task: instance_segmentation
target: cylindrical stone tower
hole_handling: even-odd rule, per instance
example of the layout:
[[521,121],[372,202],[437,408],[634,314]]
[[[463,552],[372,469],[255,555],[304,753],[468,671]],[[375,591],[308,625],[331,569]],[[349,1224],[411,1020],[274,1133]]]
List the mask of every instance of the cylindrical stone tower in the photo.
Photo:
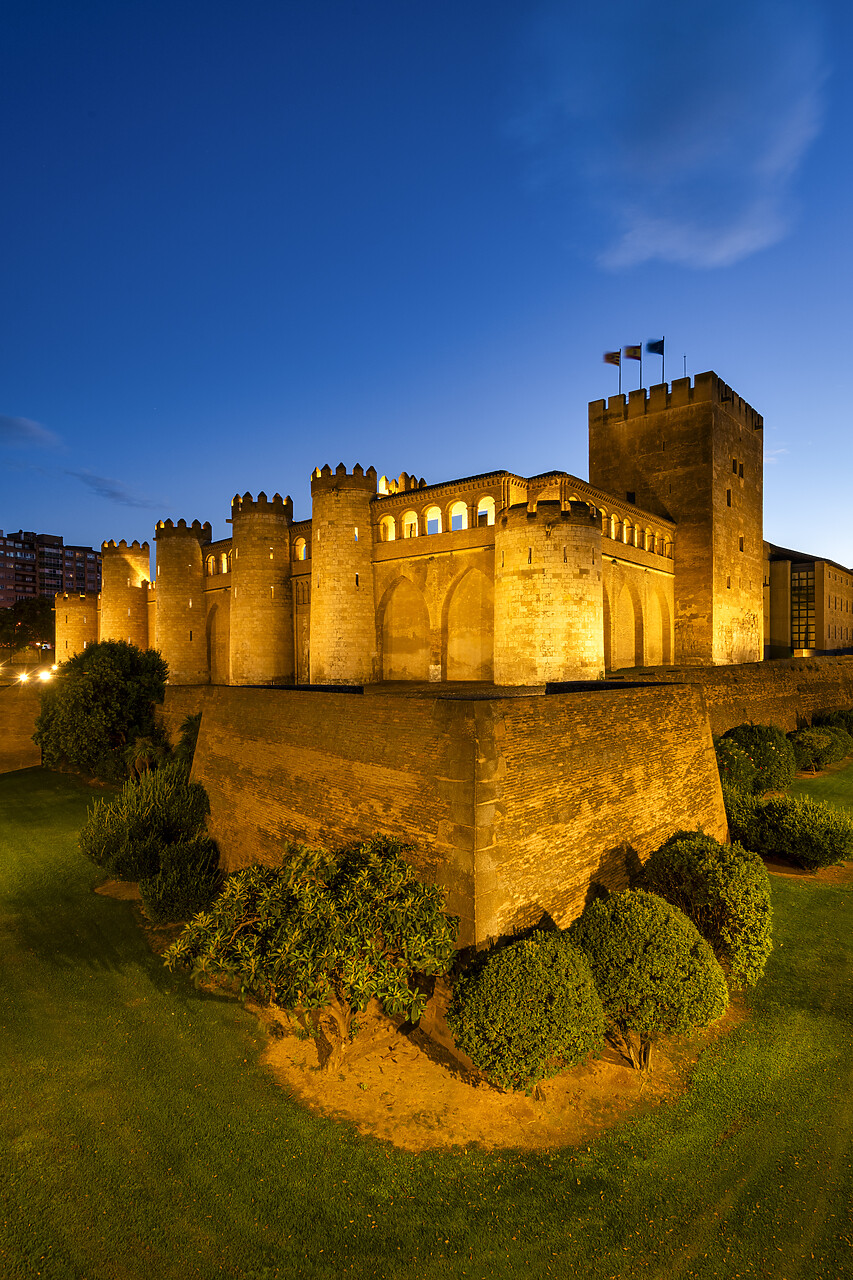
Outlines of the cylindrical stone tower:
[[211,526],[195,520],[189,528],[182,518],[175,526],[171,520],[158,522],[155,536],[157,551],[155,646],[167,663],[169,669],[168,682],[172,684],[204,684],[209,682],[205,608],[203,593],[203,549],[211,540]]
[[150,549],[147,541],[141,544],[136,540],[129,546],[125,540],[118,543],[111,541],[102,543],[102,575],[100,639],[105,640],[127,640],[143,650],[149,647],[147,606],[148,598],[148,581],[150,577]]
[[231,683],[237,685],[294,683],[294,649],[289,527],[292,519],[292,501],[277,494],[270,501],[262,491],[254,501],[249,492],[232,500],[232,551],[230,623],[230,655]]
[[56,629],[55,644],[56,662],[64,662],[98,640],[98,597],[96,593],[81,594],[65,593],[57,593],[55,599],[55,623]]
[[604,668],[603,612],[600,517],[592,516],[587,503],[571,502],[569,510],[562,510],[558,501],[540,501],[534,511],[525,504],[514,505],[498,515],[495,551],[494,678],[497,685],[525,685],[559,681],[596,679]]
[[350,475],[341,463],[333,474],[327,465],[312,474],[312,574],[310,630],[310,682],[320,684],[365,684],[376,680],[377,649],[373,582],[371,504],[377,488],[376,473],[372,466],[365,473],[357,463]]

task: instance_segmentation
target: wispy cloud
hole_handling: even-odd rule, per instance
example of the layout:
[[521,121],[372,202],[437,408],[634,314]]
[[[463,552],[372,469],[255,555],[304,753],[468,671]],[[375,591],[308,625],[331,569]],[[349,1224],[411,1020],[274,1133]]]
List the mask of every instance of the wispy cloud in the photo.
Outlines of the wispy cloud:
[[785,447],[780,447],[773,449],[765,449],[763,457],[765,465],[773,465],[777,463],[781,457],[788,454],[789,450]]
[[61,444],[60,437],[37,422],[24,417],[0,414],[0,446],[19,448],[35,447],[44,448],[58,448]]
[[584,207],[599,243],[596,255],[603,266],[615,269],[655,260],[702,268],[725,267],[777,242],[789,232],[796,214],[795,185],[805,154],[821,128],[826,65],[817,10],[786,0],[721,0],[707,7],[684,5],[683,0],[662,0],[645,24],[634,3],[618,0],[587,13],[571,5],[545,10],[537,29],[534,84],[513,131],[531,157],[531,178],[542,190],[568,192],[576,218]]
[[100,476],[88,470],[69,470],[64,473],[77,479],[98,496],[122,506],[146,509],[158,509],[163,505],[158,501],[149,499],[136,494],[121,482],[105,477]]

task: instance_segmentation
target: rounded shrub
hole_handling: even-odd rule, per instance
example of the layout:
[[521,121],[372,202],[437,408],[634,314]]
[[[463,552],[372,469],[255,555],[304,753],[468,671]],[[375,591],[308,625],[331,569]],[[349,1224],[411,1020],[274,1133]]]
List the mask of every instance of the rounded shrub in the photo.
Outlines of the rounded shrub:
[[505,1088],[525,1087],[536,1080],[577,1063],[603,1046],[604,1012],[586,958],[562,932],[536,931],[530,936],[476,958],[472,966],[456,981],[446,1019],[458,1045],[490,1080]]
[[844,756],[839,754],[841,744],[830,729],[812,728],[804,728],[788,734],[794,750],[796,768],[800,771],[815,771],[824,769],[826,765]]
[[820,727],[833,726],[842,728],[853,737],[853,709],[842,709],[826,712],[816,713],[813,718],[813,727]]
[[[652,1042],[661,1034],[682,1033],[720,1018],[728,1005],[728,992],[724,974],[710,947],[684,913],[661,898],[642,890],[629,890],[592,901],[569,931],[570,937],[586,955],[608,1019],[621,1036],[633,1065],[648,1067]],[[632,1037],[639,1037],[639,1051]]]
[[134,781],[127,782],[112,800],[95,801],[78,838],[81,851],[112,875],[121,879],[141,880],[156,876],[160,868],[161,853],[166,846],[192,839],[200,833],[209,810],[209,801],[203,785],[188,781],[186,771],[181,765],[169,764]]
[[648,858],[637,886],[658,895],[685,913],[709,944],[736,984],[754,985],[762,975],[772,946],[770,888],[769,875],[759,855],[737,843],[725,845],[701,832],[679,832]]
[[204,833],[191,839],[168,845],[161,850],[157,875],[141,879],[139,885],[142,899],[149,917],[155,921],[184,921],[209,907],[222,887],[223,877],[219,867],[219,854],[215,842]]
[[744,724],[730,729],[723,735],[725,739],[733,741],[747,753],[757,770],[755,785],[756,791],[784,790],[793,779],[796,770],[793,746],[781,729],[772,725]]
[[748,752],[735,741],[724,737],[715,737],[714,744],[720,778],[722,782],[743,791],[750,793],[754,791],[758,772]]
[[815,870],[844,862],[853,855],[853,820],[841,810],[825,802],[790,796],[769,798],[757,810],[758,843],[757,851],[767,857],[780,857],[794,862],[808,870]]
[[737,842],[750,851],[760,851],[761,840],[758,817],[761,806],[761,800],[759,796],[742,791],[723,780],[722,792],[731,841]]

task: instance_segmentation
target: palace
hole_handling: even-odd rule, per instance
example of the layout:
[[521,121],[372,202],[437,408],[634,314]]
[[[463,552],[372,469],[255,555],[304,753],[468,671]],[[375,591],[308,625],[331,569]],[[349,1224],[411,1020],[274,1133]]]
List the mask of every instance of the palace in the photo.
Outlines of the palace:
[[214,542],[210,523],[163,520],[156,525],[156,581],[150,582],[149,543],[104,542],[101,593],[56,595],[58,661],[99,639],[123,639],[158,649],[169,665],[169,683],[184,685],[365,685],[388,682],[462,681],[525,687],[598,678],[617,669],[750,663],[763,657],[834,651],[853,644],[850,572],[763,543],[763,418],[712,371],[589,404],[589,482],[558,470],[527,478],[503,470],[431,485],[406,473],[392,480],[370,469],[323,466],[311,475],[312,519],[295,521],[290,498],[242,495],[231,500],[231,538]]

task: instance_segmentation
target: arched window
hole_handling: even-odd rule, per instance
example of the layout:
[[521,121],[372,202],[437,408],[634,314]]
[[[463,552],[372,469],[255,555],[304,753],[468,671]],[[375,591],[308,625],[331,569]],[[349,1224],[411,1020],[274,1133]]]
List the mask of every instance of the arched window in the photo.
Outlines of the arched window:
[[404,539],[418,537],[418,519],[417,514],[413,511],[407,511],[402,518],[402,535]]
[[487,496],[480,499],[477,508],[477,526],[483,526],[495,525],[495,501],[491,496]]
[[442,528],[441,511],[439,507],[433,506],[426,510],[425,517],[427,534],[431,535],[442,533]]
[[227,554],[227,571],[231,573],[232,567],[232,552],[229,551]]
[[230,571],[230,558],[227,552],[222,552],[220,559],[220,572],[224,574]]
[[298,561],[305,561],[307,558],[307,545],[304,537],[298,537],[294,544],[294,559]]
[[208,555],[206,562],[206,571],[208,576],[212,576],[216,574],[217,570],[216,557],[213,555]]
[[395,541],[396,537],[396,527],[394,517],[389,515],[382,518],[379,525],[380,533],[380,541],[385,542]]
[[450,530],[462,530],[468,528],[468,511],[466,503],[462,501],[458,501],[450,506],[449,515]]

